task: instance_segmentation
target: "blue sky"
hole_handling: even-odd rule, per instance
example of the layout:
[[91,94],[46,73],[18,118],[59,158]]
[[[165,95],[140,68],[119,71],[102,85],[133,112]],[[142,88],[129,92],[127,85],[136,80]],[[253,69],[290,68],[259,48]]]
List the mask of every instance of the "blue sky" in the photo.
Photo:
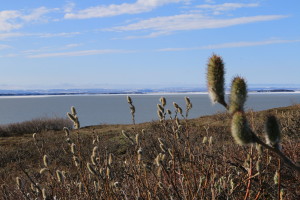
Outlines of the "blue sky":
[[205,70],[208,57],[214,53],[221,55],[226,63],[227,79],[227,85],[234,75],[240,75],[245,77],[249,84],[300,84],[300,63],[298,59],[300,50],[300,0],[294,0],[230,0],[112,0],[108,1],[82,0],[52,0],[44,1],[28,0],[24,1],[16,0],[5,1],[1,0],[0,21],[0,89],[32,89],[55,88],[110,88],[131,87],[135,88],[152,87],[205,86]]

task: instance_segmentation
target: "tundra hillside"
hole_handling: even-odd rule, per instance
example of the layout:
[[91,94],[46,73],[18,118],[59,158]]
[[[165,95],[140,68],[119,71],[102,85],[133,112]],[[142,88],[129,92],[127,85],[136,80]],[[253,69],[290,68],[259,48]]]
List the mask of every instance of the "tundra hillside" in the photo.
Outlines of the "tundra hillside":
[[[182,117],[174,117],[179,110],[175,106],[170,117],[166,110],[159,121],[134,125],[102,125],[67,131],[45,131],[34,135],[30,134],[10,137],[2,137],[0,141],[0,175],[0,195],[2,199],[52,199],[56,196],[62,199],[131,199],[135,198],[146,199],[241,199],[247,195],[249,199],[297,199],[300,194],[300,184],[299,175],[285,165],[280,164],[278,157],[268,150],[262,151],[261,147],[249,146],[240,146],[232,142],[232,137],[230,133],[230,114],[224,113],[187,120]],[[265,116],[275,114],[281,127],[283,152],[295,161],[300,161],[300,104],[289,107],[279,108],[258,112],[247,111],[247,116],[250,120],[251,127],[259,136],[263,137]],[[248,177],[251,170],[252,176]]]

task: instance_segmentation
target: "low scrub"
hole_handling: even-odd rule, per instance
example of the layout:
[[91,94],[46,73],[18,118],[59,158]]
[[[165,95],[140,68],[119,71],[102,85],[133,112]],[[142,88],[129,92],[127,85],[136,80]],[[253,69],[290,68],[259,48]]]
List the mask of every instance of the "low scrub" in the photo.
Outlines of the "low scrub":
[[45,118],[41,118],[33,119],[31,120],[18,123],[13,123],[5,125],[1,125],[0,128],[0,137],[4,137],[21,135],[31,133],[39,133],[43,131],[55,130],[53,131],[61,130],[65,127],[72,127],[72,124],[68,119],[64,118],[49,118],[43,117]]
[[[221,114],[214,116],[191,120],[187,120],[186,116],[192,104],[188,101],[184,112],[179,105],[174,104],[174,110],[170,111],[165,109],[165,99],[163,103],[158,106],[159,121],[146,124],[121,127],[105,133],[99,132],[108,127],[100,126],[86,128],[79,128],[71,131],[66,128],[64,133],[60,132],[56,134],[34,134],[30,142],[32,150],[22,152],[21,148],[18,152],[19,161],[14,166],[18,171],[2,176],[3,184],[0,191],[5,199],[16,199],[21,198],[30,199],[169,199],[296,199],[300,194],[300,187],[299,176],[279,159],[274,153],[263,148],[259,145],[252,145],[242,146],[232,143],[231,140],[228,115]],[[284,152],[295,160],[299,159],[300,152],[299,139],[290,140],[284,135],[283,140]],[[250,118],[255,119],[255,129],[258,133],[263,131],[263,116],[254,112],[246,113]],[[273,110],[271,112],[280,117],[280,122],[286,120],[289,115]],[[70,119],[79,124],[74,107]],[[135,110],[131,99],[129,100],[133,123]],[[35,162],[27,162],[28,157],[35,157]],[[6,164],[11,166],[11,162]],[[7,151],[3,156],[7,155]]]

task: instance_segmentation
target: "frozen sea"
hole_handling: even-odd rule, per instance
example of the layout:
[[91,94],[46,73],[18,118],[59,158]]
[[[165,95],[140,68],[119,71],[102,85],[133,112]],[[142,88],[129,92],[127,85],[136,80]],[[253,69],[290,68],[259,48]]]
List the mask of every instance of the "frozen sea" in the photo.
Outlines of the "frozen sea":
[[[66,113],[70,111],[70,106],[75,106],[77,110],[79,119],[82,126],[105,124],[127,124],[131,123],[131,119],[130,110],[126,99],[126,95],[105,95],[77,95],[55,96],[10,96],[0,97],[0,124],[5,124],[25,121],[41,117],[66,117]],[[157,105],[161,96],[164,96],[167,100],[167,104],[166,108],[174,112],[173,102],[179,104],[185,111],[185,102],[184,97],[188,96],[191,100],[193,107],[189,114],[189,118],[195,118],[206,115],[209,115],[225,111],[223,107],[217,104],[213,105],[210,101],[207,93],[186,93],[182,94],[138,94],[130,95],[136,108],[136,123],[146,122],[158,119],[157,114]],[[262,110],[278,107],[288,106],[300,103],[300,93],[249,93],[245,109]]]

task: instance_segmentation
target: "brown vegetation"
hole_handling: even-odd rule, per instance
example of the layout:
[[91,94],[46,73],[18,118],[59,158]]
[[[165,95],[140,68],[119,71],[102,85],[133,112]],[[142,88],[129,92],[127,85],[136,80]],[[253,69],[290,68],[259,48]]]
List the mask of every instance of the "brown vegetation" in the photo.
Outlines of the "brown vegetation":
[[31,133],[40,133],[40,132],[53,130],[56,131],[61,130],[65,127],[72,127],[72,123],[68,120],[65,118],[48,118],[45,117],[41,118],[33,119],[31,120],[18,123],[13,123],[5,125],[0,125],[0,137],[4,137],[21,135]]
[[[132,125],[104,125],[88,127],[70,131],[43,131],[33,136],[25,133],[25,136],[0,138],[0,198],[5,199],[51,199],[55,197],[61,199],[245,199],[297,199],[300,194],[300,176],[281,162],[275,154],[266,150],[261,153],[262,148],[254,145],[242,146],[233,143],[230,131],[230,115],[225,113],[188,120],[178,107],[170,114],[161,104],[159,116],[161,121]],[[250,111],[246,113],[251,127],[260,138],[264,138],[264,117],[271,113],[277,117],[281,127],[283,152],[295,162],[300,161],[300,141],[299,137],[300,111],[300,105],[273,109],[260,112],[254,112]],[[47,160],[43,159],[46,154]]]

